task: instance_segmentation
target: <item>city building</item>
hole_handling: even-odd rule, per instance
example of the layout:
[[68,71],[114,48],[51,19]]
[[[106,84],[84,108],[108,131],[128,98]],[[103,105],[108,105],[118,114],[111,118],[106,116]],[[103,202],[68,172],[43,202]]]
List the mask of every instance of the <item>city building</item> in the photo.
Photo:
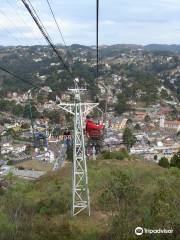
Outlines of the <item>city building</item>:
[[167,121],[166,122],[165,117],[164,115],[160,117],[160,123],[159,121],[160,128],[169,129],[170,129],[174,130],[178,132],[180,129],[180,122],[179,120],[171,121]]

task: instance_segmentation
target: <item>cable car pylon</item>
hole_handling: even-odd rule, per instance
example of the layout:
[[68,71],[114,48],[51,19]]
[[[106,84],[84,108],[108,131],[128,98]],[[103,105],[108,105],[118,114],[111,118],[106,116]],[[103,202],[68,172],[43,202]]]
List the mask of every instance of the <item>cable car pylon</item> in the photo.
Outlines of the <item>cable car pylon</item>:
[[74,115],[74,125],[73,148],[73,157],[72,180],[72,216],[74,216],[85,210],[86,210],[90,217],[90,201],[88,183],[87,163],[86,160],[85,142],[84,133],[84,121],[85,117],[92,109],[98,105],[98,103],[81,103],[81,92],[87,90],[78,88],[78,79],[75,79],[75,89],[69,89],[74,95],[74,103],[64,103],[60,102],[58,105],[60,108],[73,115]]

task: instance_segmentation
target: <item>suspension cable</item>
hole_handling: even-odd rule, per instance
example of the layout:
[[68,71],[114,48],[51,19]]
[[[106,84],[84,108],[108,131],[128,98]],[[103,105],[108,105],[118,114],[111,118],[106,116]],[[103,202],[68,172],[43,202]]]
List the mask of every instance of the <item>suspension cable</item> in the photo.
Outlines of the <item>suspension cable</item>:
[[1,66],[0,65],[0,70],[4,71],[5,72],[17,79],[23,82],[32,86],[36,88],[40,88],[41,87],[34,84],[28,80],[26,80],[21,77],[17,75],[5,68]]
[[98,81],[99,75],[99,0],[96,0],[96,77]]
[[15,31],[24,36],[24,40],[25,38],[29,44],[30,46],[31,44],[31,43],[28,38],[24,35],[24,33],[20,31],[14,23],[12,19],[11,21],[11,18],[10,18],[6,15],[2,9],[1,7],[0,12],[6,19],[7,19],[11,26],[12,26],[18,30]]
[[[38,43],[39,41],[39,40],[35,34],[33,32],[30,24],[28,23],[27,22],[22,16],[23,15],[19,13],[18,9],[16,9],[16,8],[12,3],[12,1],[8,0],[6,0],[6,1],[11,8],[13,12],[14,11],[15,12],[17,16],[21,23],[22,21],[26,27],[27,26],[31,31],[34,36],[34,38]],[[44,41],[44,38],[43,39]]]
[[74,78],[74,77],[68,66],[66,64],[61,56],[58,51],[56,47],[50,38],[48,33],[47,32],[45,28],[41,23],[42,22],[38,20],[41,19],[36,15],[38,14],[32,11],[32,10],[26,1],[27,0],[21,0],[31,16],[39,29],[47,42],[50,46],[54,52],[57,56],[60,61],[63,65],[65,69],[66,69],[70,76]]
[[72,56],[68,49],[67,45],[64,38],[61,30],[59,25],[57,21],[54,13],[49,0],[46,0],[49,7],[52,15],[55,23],[59,32],[60,36],[61,37],[67,52],[67,53],[72,60]]
[[[46,29],[43,23],[38,15],[37,11],[35,9],[30,0],[27,0],[29,4],[30,8],[31,6],[32,11],[38,20],[41,25],[41,26],[46,34],[49,38],[52,42],[52,40],[50,36],[46,30]],[[36,22],[35,23],[37,26]]]
[[0,29],[4,29],[2,30],[6,31],[6,33],[10,36],[20,45],[22,45],[21,41],[19,41],[19,39],[14,36],[15,35],[11,33],[8,29],[4,28],[4,27],[0,22]]

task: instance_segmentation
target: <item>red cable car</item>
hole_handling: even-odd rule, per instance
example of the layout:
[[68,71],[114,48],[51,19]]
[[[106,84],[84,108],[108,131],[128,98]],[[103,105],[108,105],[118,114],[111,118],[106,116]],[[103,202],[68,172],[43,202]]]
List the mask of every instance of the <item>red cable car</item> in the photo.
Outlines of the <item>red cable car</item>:
[[94,146],[96,150],[96,152],[97,154],[100,150],[101,146],[101,142],[103,138],[103,131],[105,126],[102,124],[95,124],[92,119],[92,117],[88,115],[86,118],[86,132],[88,139],[88,144],[91,148],[92,147]]

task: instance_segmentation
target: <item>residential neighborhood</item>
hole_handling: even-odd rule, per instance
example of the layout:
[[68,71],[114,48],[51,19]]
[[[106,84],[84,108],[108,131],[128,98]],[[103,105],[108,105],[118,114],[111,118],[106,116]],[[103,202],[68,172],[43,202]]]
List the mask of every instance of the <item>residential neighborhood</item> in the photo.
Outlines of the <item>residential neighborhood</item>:
[[[81,97],[85,101],[93,102],[98,99],[99,105],[97,109],[92,115],[95,122],[102,122],[105,126],[101,143],[101,151],[118,151],[124,149],[128,151],[131,156],[140,156],[146,160],[158,163],[161,158],[165,157],[170,160],[180,149],[180,105],[178,97],[179,91],[180,68],[177,64],[180,59],[180,55],[176,55],[172,53],[156,53],[146,49],[149,48],[134,45],[130,46],[119,45],[110,47],[106,46],[100,46],[100,52],[102,56],[100,60],[100,69],[101,73],[98,80],[96,89],[92,88],[91,79],[81,73],[82,69],[87,72],[96,67],[96,58],[94,46],[90,47],[78,45],[71,45],[71,51],[73,56],[72,61],[72,65],[78,68],[82,76],[80,79],[82,87],[87,87],[87,92]],[[73,137],[73,124],[72,119],[62,111],[58,107],[59,102],[69,103],[73,102],[73,97],[71,93],[67,88],[63,91],[63,86],[73,86],[66,80],[68,75],[64,75],[64,71],[60,63],[50,55],[50,49],[46,46],[22,47],[19,46],[15,47],[0,48],[1,62],[7,58],[10,63],[12,54],[18,56],[17,62],[21,63],[21,59],[27,58],[30,64],[35,63],[42,67],[32,72],[32,77],[39,81],[42,86],[38,89],[19,90],[8,88],[8,91],[3,92],[4,96],[1,100],[0,104],[2,109],[1,114],[0,128],[1,140],[1,151],[2,169],[7,172],[6,164],[16,164],[35,160],[44,162],[45,164],[50,163],[52,169],[62,156],[60,156],[61,149],[64,142],[63,134],[67,127]],[[46,118],[47,130],[48,153],[34,153],[34,136],[35,132],[34,127],[41,117],[41,115]],[[123,139],[124,131],[129,128],[135,140],[129,148]],[[54,76],[53,80],[59,87],[59,89],[54,89],[49,73],[53,72]],[[66,48],[58,46],[59,51],[66,57]],[[144,75],[143,71],[148,68],[149,75]],[[141,79],[144,79],[144,84],[141,84]],[[97,99],[93,97],[95,91]],[[132,73],[136,70],[136,74]],[[64,85],[64,81],[68,82]]]

